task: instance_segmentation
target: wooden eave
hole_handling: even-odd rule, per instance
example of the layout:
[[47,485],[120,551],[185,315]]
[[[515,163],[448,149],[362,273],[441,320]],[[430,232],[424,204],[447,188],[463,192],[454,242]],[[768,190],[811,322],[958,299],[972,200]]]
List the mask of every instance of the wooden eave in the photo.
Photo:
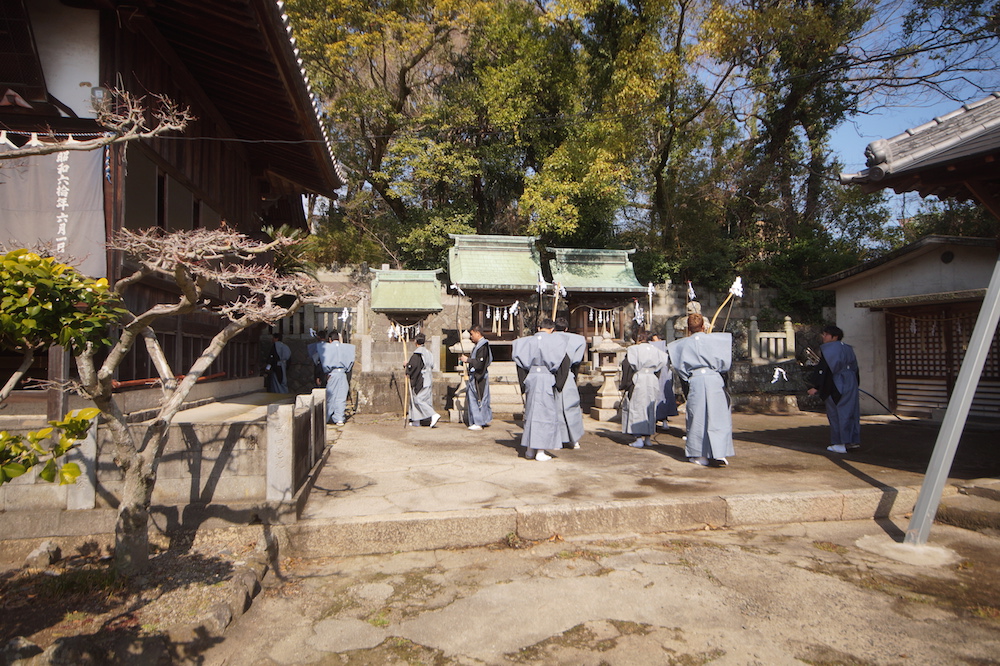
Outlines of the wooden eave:
[[115,9],[130,27],[146,32],[155,31],[197,85],[201,97],[206,98],[241,147],[260,174],[278,176],[268,179],[286,193],[288,183],[297,185],[296,191],[332,196],[344,182],[331,151],[276,0],[144,0],[125,2],[114,0],[95,0],[95,6]]

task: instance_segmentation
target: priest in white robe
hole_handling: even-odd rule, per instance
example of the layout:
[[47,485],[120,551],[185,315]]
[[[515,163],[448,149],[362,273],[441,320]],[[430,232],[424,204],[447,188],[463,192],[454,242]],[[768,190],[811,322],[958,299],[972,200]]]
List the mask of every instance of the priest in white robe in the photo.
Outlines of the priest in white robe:
[[[669,366],[659,373],[659,377],[661,390],[661,397],[656,406],[656,418],[657,422],[662,421],[664,430],[668,430],[668,418],[672,416],[677,416],[679,412],[677,408],[677,404],[673,386],[673,374],[672,370]],[[650,343],[651,344],[662,351],[666,352],[666,342],[660,339],[658,335],[652,333]]]
[[414,340],[416,347],[405,368],[410,384],[409,420],[411,425],[416,426],[422,425],[422,421],[429,419],[429,426],[435,428],[440,416],[433,408],[433,391],[432,382],[435,365],[433,355],[425,348],[426,336],[421,333],[416,335]]
[[526,449],[526,458],[538,461],[546,461],[552,458],[547,451],[561,448],[560,424],[563,419],[557,392],[566,380],[569,369],[564,340],[553,335],[554,323],[551,319],[545,319],[539,324],[539,333],[515,340],[512,349],[513,359],[517,367],[521,389],[525,396],[524,428],[521,443]]
[[568,322],[564,317],[560,317],[555,320],[555,331],[551,334],[560,338],[565,342],[570,372],[562,389],[558,393],[563,418],[560,424],[561,442],[569,448],[579,449],[581,439],[584,433],[584,427],[580,396],[577,380],[577,375],[580,364],[584,361],[587,348],[586,338],[581,335],[568,332]]
[[728,457],[734,455],[731,408],[723,374],[730,369],[732,362],[732,335],[728,333],[704,333],[704,316],[696,313],[688,316],[688,336],[669,344],[667,350],[675,372],[688,386],[686,409],[686,423],[687,427],[686,454],[691,462],[701,465],[728,466]]
[[651,445],[651,437],[656,431],[656,408],[661,396],[659,373],[666,372],[668,357],[666,353],[649,343],[649,333],[644,330],[638,330],[635,337],[637,343],[629,347],[621,364],[622,374],[620,387],[623,392],[621,411],[622,432],[637,437],[629,446],[641,448]]
[[340,342],[338,333],[334,330],[329,337],[329,341],[321,345],[319,349],[320,363],[323,373],[327,375],[326,394],[327,422],[343,426],[345,419],[345,411],[350,379],[350,375],[354,362],[356,349],[354,345]]

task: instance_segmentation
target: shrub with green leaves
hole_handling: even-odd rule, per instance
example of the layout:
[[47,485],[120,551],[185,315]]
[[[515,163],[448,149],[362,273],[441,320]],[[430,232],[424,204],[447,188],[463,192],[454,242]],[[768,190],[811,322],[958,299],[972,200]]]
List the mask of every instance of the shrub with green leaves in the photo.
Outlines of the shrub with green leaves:
[[51,257],[42,257],[28,250],[18,249],[4,255],[0,264],[0,347],[15,351],[40,350],[55,345],[61,345],[71,349],[81,349],[88,341],[109,346],[108,326],[119,319],[125,311],[105,278],[95,279],[84,276],[67,264],[61,263]]
[[70,412],[62,421],[49,421],[49,427],[22,435],[0,431],[0,485],[22,475],[36,465],[44,464],[38,476],[47,482],[57,482],[61,485],[74,483],[82,472],[76,463],[57,464],[57,460],[74,448],[86,435],[94,418],[100,413],[95,407]]

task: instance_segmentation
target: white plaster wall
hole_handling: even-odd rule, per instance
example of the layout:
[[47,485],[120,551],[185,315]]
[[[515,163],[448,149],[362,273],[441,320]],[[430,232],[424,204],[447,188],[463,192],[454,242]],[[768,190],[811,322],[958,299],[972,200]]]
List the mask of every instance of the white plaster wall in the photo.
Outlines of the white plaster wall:
[[99,79],[99,13],[94,10],[73,9],[62,4],[57,0],[31,0],[27,5],[48,91],[60,101],[75,111],[79,117],[94,118],[90,100],[90,87],[102,85]]
[[[836,291],[836,324],[846,332],[844,341],[854,347],[858,359],[861,378],[861,388],[871,393],[887,404],[889,395],[885,313],[854,307],[857,301],[984,288],[988,286],[997,256],[996,251],[988,248],[941,245],[933,248],[930,252],[868,271],[839,285]],[[884,409],[869,397],[861,394],[862,414],[885,413]],[[954,259],[946,264],[940,260],[945,251],[954,252]]]

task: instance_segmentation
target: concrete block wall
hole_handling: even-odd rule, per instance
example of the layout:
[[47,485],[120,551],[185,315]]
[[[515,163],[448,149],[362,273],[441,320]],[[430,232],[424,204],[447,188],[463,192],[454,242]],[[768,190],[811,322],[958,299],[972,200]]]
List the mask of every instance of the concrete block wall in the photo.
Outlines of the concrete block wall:
[[[208,515],[236,522],[245,522],[255,515],[265,520],[294,514],[292,503],[295,494],[326,445],[324,390],[317,390],[298,398],[295,405],[270,405],[268,418],[216,423],[182,423],[171,426],[165,450],[158,467],[157,480],[152,499],[154,522],[164,530],[191,526],[191,517]],[[102,426],[69,455],[84,471],[75,485],[59,486],[40,480],[36,469],[0,487],[0,532],[7,538],[19,538],[16,526],[30,527],[20,516],[39,511],[60,515],[77,511],[105,515],[117,508],[123,484],[123,473],[114,462],[114,446],[106,429]],[[145,436],[148,425],[136,424],[131,427],[139,441]]]

